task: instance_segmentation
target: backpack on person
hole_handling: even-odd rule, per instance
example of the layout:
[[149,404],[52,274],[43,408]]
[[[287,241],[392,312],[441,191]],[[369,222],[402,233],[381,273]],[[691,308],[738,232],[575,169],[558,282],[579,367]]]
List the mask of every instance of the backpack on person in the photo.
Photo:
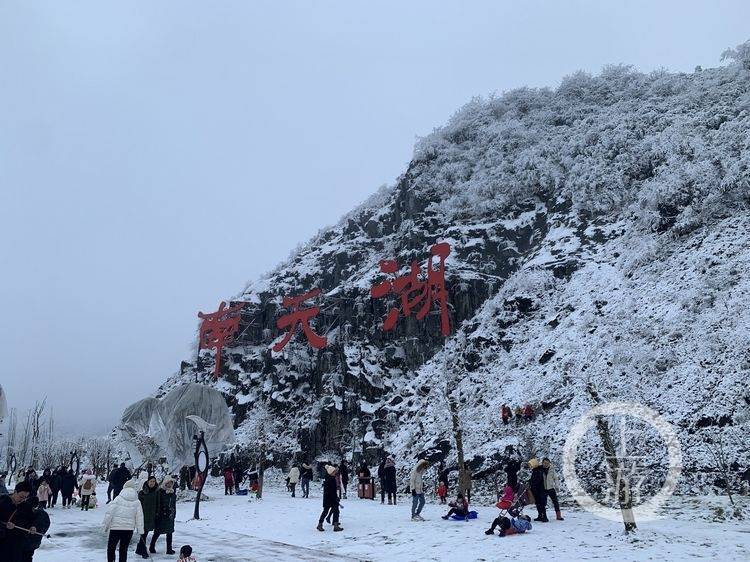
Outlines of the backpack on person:
[[87,491],[91,490],[93,486],[92,481],[91,479],[86,479],[83,484],[82,486],[82,490],[86,490]]

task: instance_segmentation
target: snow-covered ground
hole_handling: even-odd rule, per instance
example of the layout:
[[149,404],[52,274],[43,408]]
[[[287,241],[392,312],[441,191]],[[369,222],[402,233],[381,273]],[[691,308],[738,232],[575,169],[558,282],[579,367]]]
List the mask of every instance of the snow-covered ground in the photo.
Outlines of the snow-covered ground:
[[[201,503],[201,521],[192,521],[193,503],[179,503],[174,543],[177,550],[183,544],[191,544],[199,561],[230,562],[264,560],[449,560],[502,560],[522,553],[525,558],[533,552],[534,558],[560,561],[597,560],[626,561],[715,559],[725,561],[750,560],[750,527],[746,521],[713,523],[711,510],[698,498],[675,499],[669,508],[673,518],[642,524],[634,537],[623,537],[621,526],[580,511],[564,510],[565,521],[536,524],[529,534],[504,538],[482,534],[498,511],[494,506],[474,505],[480,518],[469,522],[442,521],[444,508],[429,500],[423,513],[427,521],[420,523],[410,521],[410,498],[402,495],[398,506],[381,505],[379,501],[349,499],[344,501],[341,519],[344,532],[334,533],[328,524],[324,534],[314,529],[322,506],[320,485],[314,484],[309,499],[292,498],[278,489],[267,491],[262,502],[242,496],[224,497],[218,486],[213,485],[206,491],[214,500]],[[51,509],[51,540],[46,539],[34,558],[36,562],[103,561],[106,541],[100,525],[105,511],[102,507],[89,511]],[[166,556],[164,539],[160,538],[154,560],[174,560],[176,556]],[[141,559],[133,553],[134,542],[128,560]]]

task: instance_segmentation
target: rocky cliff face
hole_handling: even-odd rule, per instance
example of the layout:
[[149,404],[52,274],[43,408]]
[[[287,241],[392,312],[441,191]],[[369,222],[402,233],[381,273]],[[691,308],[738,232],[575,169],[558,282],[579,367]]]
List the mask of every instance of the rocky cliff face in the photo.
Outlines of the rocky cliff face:
[[[203,351],[160,387],[160,393],[194,378],[222,389],[235,414],[238,438],[251,444],[262,435],[278,453],[302,451],[308,456],[363,451],[372,460],[382,448],[405,458],[433,446],[446,451],[450,445],[449,421],[442,394],[446,379],[461,404],[467,451],[475,470],[491,469],[508,443],[558,458],[567,431],[577,416],[591,406],[583,387],[593,381],[607,399],[633,400],[656,409],[678,428],[685,453],[686,487],[716,478],[703,442],[708,435],[732,439],[747,431],[750,364],[750,254],[750,73],[739,47],[733,65],[689,74],[640,74],[627,67],[611,67],[595,78],[581,73],[566,78],[557,90],[517,90],[496,98],[471,101],[445,126],[418,143],[411,164],[398,182],[319,234],[275,270],[231,300],[247,302],[236,344],[225,350],[220,381],[212,382],[213,352]],[[392,300],[371,298],[370,287],[386,278],[379,268],[380,259],[396,259],[404,273],[413,260],[425,266],[431,245],[447,241],[452,249],[446,265],[452,335],[443,339],[437,307],[422,321],[402,317],[394,331],[384,332],[381,325]],[[328,337],[328,347],[319,351],[310,347],[299,332],[280,354],[270,349],[283,335],[275,325],[285,295],[298,295],[315,288],[323,290],[313,328]],[[498,408],[533,403],[538,415],[532,423],[500,425]],[[747,449],[738,447],[735,469],[748,466]],[[595,474],[601,463],[592,459],[581,468]],[[649,471],[658,472],[659,459],[649,460]]]

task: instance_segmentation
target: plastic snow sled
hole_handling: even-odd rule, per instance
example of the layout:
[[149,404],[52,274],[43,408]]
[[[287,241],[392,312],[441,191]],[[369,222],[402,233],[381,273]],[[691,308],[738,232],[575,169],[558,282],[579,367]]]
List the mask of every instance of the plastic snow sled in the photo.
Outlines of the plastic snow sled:
[[477,519],[478,515],[478,513],[477,512],[472,510],[468,512],[468,516],[451,515],[450,519],[458,521],[464,521],[468,519]]
[[248,490],[246,489],[239,489],[236,493],[236,495],[243,496],[247,496],[248,494]]

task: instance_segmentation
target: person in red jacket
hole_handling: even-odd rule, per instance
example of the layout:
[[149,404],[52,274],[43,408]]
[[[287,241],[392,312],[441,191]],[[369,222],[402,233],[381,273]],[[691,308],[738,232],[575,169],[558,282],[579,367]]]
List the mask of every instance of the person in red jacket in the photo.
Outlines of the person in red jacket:
[[501,415],[503,423],[503,424],[507,425],[512,417],[512,413],[511,409],[507,404],[503,404],[501,410]]
[[531,404],[526,404],[523,410],[523,414],[524,420],[528,422],[534,418],[534,410]]
[[228,466],[224,468],[223,472],[225,487],[225,495],[234,495],[234,473],[231,467]]

